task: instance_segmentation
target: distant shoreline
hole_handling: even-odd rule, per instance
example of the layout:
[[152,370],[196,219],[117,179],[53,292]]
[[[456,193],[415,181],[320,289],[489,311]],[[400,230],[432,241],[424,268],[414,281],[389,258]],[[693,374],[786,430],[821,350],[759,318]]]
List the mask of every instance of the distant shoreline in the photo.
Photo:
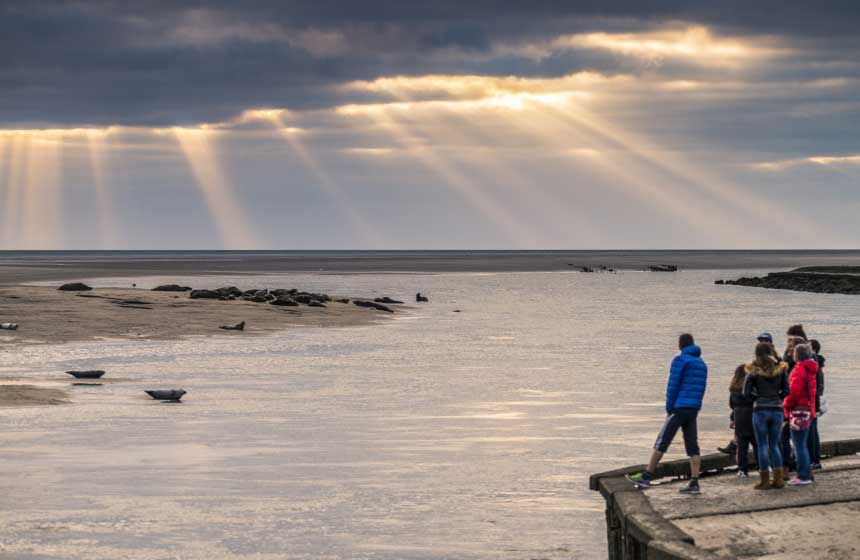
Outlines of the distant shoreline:
[[550,251],[473,251],[7,251],[0,251],[0,285],[14,285],[26,282],[105,277],[180,276],[304,273],[353,273],[532,272],[575,271],[579,267],[608,267],[620,270],[642,270],[651,265],[672,264],[681,269],[786,269],[804,266],[860,266],[860,250],[679,250],[661,251],[653,250],[631,251],[612,250]]

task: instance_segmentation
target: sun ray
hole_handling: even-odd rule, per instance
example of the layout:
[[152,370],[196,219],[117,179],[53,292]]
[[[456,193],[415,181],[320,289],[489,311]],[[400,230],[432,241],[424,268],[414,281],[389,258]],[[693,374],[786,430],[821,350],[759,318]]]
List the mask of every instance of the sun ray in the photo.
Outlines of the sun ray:
[[[7,137],[1,134],[0,135],[0,174],[4,174],[9,162],[6,161],[7,149],[9,142]],[[0,186],[2,186],[1,182]]]
[[99,230],[99,237],[103,249],[114,248],[121,244],[119,238],[119,232],[114,216],[115,210],[108,174],[108,164],[109,152],[107,148],[106,132],[93,129],[86,132],[87,145],[90,167],[96,198],[96,209],[98,214]]
[[501,229],[507,237],[509,243],[518,248],[529,248],[542,247],[544,242],[536,235],[525,227],[509,212],[484,193],[475,182],[470,179],[449,162],[443,161],[432,145],[425,145],[419,139],[419,131],[403,117],[397,119],[390,111],[380,110],[367,115],[389,134],[393,141],[397,143],[411,156],[440,178],[446,187],[457,195],[467,204],[475,209]]
[[220,165],[214,154],[210,140],[215,131],[203,129],[194,129],[177,127],[171,129],[187,161],[219,234],[223,247],[231,249],[251,249],[259,247],[243,208],[237,199],[230,184],[226,180]]
[[63,134],[44,137],[36,133],[31,136],[29,152],[26,161],[26,181],[21,184],[20,199],[22,213],[17,246],[23,249],[52,249],[60,246],[59,233],[62,229],[62,196],[60,151],[63,143]]
[[3,246],[8,249],[17,249],[20,236],[19,226],[21,214],[20,194],[26,181],[27,165],[31,141],[31,136],[22,134],[13,134],[10,140],[10,153],[8,159],[9,163],[6,174],[3,207],[5,211],[5,217],[3,221]]
[[550,109],[559,117],[593,134],[598,134],[621,146],[633,156],[665,174],[683,182],[688,186],[712,196],[731,207],[737,212],[764,222],[776,230],[796,237],[799,231],[803,237],[813,237],[820,238],[822,232],[818,229],[810,227],[802,217],[783,206],[777,205],[751,192],[741,190],[735,185],[724,181],[701,168],[696,170],[688,163],[664,150],[658,150],[653,147],[643,138],[630,131],[623,131],[593,113],[580,108],[563,108],[555,107]]
[[317,185],[337,208],[338,212],[347,218],[353,228],[361,238],[370,244],[372,248],[381,248],[387,246],[374,227],[362,216],[355,209],[344,191],[321,166],[298,136],[300,132],[287,126],[279,112],[270,112],[264,115],[273,123],[281,137],[286,141],[308,171],[313,177]]
[[[591,245],[603,243],[607,240],[599,225],[582,209],[571,204],[563,205],[552,197],[538,184],[524,175],[508,162],[507,158],[501,157],[497,150],[483,150],[471,157],[479,161],[480,170],[485,176],[490,177],[498,184],[514,185],[519,189],[526,191],[528,196],[518,198],[523,203],[540,213],[552,215],[553,219],[544,219],[544,226],[554,232],[554,239],[566,239],[575,233],[577,243],[587,242]],[[464,142],[474,146],[491,147],[497,139],[482,128],[482,122],[476,122],[455,111],[448,110],[446,115],[442,116],[435,122],[457,136]],[[498,112],[498,116],[512,131],[515,127],[511,112]]]
[[525,131],[548,150],[556,150],[566,145],[574,146],[571,158],[575,158],[577,166],[585,166],[608,180],[605,184],[635,197],[643,203],[656,209],[668,210],[674,217],[696,231],[720,231],[723,238],[729,237],[735,241],[742,241],[742,236],[732,230],[727,234],[724,229],[725,220],[697,206],[687,193],[665,184],[665,181],[654,175],[653,171],[633,157],[621,146],[597,132],[589,131],[558,118],[545,107],[543,111],[506,115],[517,129]]

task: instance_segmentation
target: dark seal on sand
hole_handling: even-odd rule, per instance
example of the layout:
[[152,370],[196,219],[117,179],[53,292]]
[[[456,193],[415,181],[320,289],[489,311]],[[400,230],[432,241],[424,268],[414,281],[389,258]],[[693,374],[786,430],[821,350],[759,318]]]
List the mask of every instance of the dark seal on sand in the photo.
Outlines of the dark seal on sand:
[[174,390],[146,390],[145,392],[154,399],[159,400],[172,401],[179,402],[186,393],[186,390],[176,389]]
[[179,292],[192,291],[192,288],[187,286],[182,286],[175,284],[168,284],[166,285],[161,285],[156,287],[151,290],[154,291]]
[[81,371],[73,370],[71,371],[67,371],[66,373],[76,378],[81,379],[97,379],[102,377],[106,372],[102,370],[85,370]]
[[77,282],[79,283],[70,283],[64,284],[57,289],[61,291],[89,291],[93,289],[93,288],[85,284]]
[[219,299],[219,301],[223,297],[219,292],[210,290],[198,289],[200,290],[192,290],[190,293],[190,299]]
[[395,312],[390,308],[380,303],[367,301],[353,301],[354,305],[361,307],[370,308],[391,313]]

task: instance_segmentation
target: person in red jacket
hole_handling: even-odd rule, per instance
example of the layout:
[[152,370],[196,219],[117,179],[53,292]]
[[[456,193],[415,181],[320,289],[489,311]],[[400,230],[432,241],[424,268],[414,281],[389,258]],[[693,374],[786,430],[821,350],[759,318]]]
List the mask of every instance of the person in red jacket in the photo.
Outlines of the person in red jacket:
[[816,417],[815,403],[816,389],[816,379],[819,367],[811,347],[807,344],[799,344],[794,349],[794,360],[796,364],[792,370],[789,379],[789,395],[783,400],[783,410],[786,420],[790,423],[791,437],[797,460],[797,476],[788,482],[789,485],[804,485],[811,484],[810,458],[807,443],[809,435],[810,421]]

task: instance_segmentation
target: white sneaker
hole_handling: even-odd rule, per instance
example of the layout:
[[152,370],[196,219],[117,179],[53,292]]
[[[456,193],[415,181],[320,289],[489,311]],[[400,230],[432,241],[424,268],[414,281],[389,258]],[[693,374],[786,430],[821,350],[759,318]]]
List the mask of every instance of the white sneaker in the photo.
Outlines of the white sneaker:
[[796,486],[813,484],[813,480],[804,480],[796,477],[787,482],[788,485]]
[[738,471],[737,473],[737,477],[740,478],[748,478],[749,476],[749,474],[745,472],[741,471]]

